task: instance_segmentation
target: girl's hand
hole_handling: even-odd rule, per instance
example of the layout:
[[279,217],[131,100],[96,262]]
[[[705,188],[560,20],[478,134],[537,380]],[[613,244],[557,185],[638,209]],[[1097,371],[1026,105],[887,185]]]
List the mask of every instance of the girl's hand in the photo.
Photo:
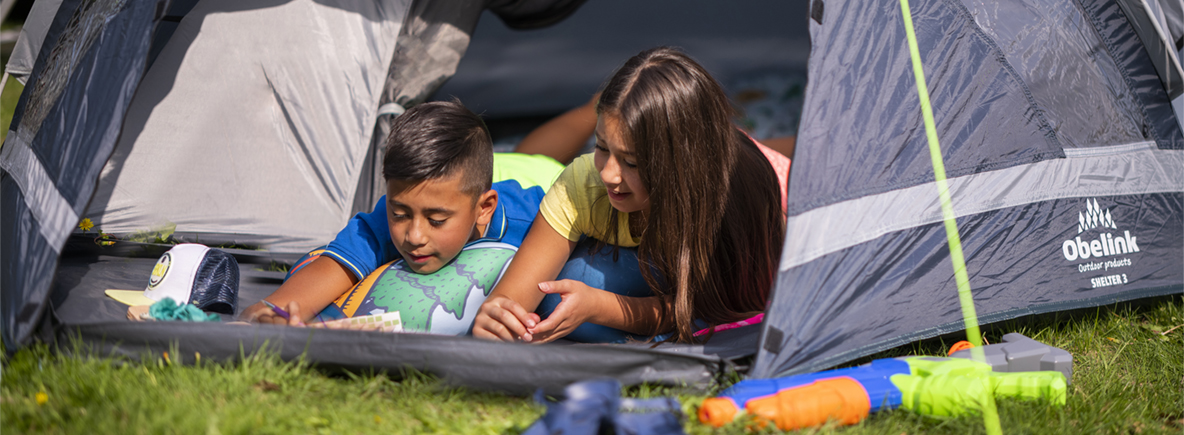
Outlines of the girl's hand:
[[546,294],[559,294],[562,300],[555,308],[549,317],[527,331],[533,336],[533,342],[540,343],[549,342],[563,337],[569,334],[581,324],[592,320],[594,315],[598,312],[602,297],[608,292],[593,288],[580,281],[567,279],[563,280],[539,283],[539,290]]
[[472,333],[474,337],[490,340],[511,342],[519,340],[530,343],[534,338],[528,329],[537,326],[540,317],[536,314],[528,312],[519,304],[510,298],[502,296],[495,296],[488,299],[481,305],[475,319]]

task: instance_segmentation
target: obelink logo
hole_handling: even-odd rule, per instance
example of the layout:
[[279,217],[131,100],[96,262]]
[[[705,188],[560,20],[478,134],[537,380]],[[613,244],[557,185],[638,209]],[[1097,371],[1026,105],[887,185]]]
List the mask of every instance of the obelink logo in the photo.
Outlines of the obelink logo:
[[[1071,240],[1067,240],[1062,243],[1062,252],[1066,260],[1071,261],[1082,259],[1098,258],[1139,252],[1137,237],[1131,236],[1129,231],[1124,230],[1122,235],[1116,236],[1109,232],[1103,233],[1090,241],[1087,234],[1085,241],[1080,235]],[[1098,227],[1117,229],[1108,209],[1104,211],[1095,200],[1086,200],[1087,208],[1084,213],[1079,213],[1079,223],[1078,230],[1079,234]]]

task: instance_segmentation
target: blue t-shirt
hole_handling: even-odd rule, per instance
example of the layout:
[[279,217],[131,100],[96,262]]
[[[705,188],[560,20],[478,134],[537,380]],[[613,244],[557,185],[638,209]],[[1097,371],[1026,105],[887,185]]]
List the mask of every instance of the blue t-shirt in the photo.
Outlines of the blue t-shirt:
[[[382,265],[401,258],[390,237],[386,200],[384,195],[371,213],[359,213],[352,218],[321,255],[332,258],[350,269],[360,281]],[[483,237],[475,241],[496,241],[516,246],[520,246],[534,219],[545,191],[542,187],[536,186],[525,189],[514,179],[494,183],[491,188],[499,193],[497,207]]]

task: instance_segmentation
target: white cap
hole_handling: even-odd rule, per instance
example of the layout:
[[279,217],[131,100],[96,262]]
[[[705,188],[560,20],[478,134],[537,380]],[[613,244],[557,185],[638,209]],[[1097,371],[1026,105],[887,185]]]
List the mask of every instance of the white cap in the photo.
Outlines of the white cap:
[[[226,311],[228,303],[229,314],[233,314],[238,288],[238,267],[232,256],[200,244],[178,244],[162,255],[156,263],[150,275],[148,285],[143,291],[133,290],[105,290],[107,295],[118,301],[132,306],[143,305],[151,305],[167,297],[172,299],[180,305],[192,303],[204,309],[219,308],[213,311]],[[221,307],[213,306],[222,303]]]

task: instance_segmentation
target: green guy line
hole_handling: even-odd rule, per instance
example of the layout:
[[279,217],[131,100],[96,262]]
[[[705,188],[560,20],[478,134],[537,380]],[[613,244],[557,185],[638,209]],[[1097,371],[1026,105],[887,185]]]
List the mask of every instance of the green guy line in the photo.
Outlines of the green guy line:
[[[935,125],[912,20],[908,0],[900,0],[910,54],[918,93],[920,100],[927,139],[940,200],[951,258],[968,341],[975,346],[971,350],[973,360],[985,361],[982,349],[981,336],[965,264],[961,243],[947,183],[945,169]],[[983,408],[984,425],[989,435],[1001,435],[1002,431],[992,394],[987,394],[988,401]]]

